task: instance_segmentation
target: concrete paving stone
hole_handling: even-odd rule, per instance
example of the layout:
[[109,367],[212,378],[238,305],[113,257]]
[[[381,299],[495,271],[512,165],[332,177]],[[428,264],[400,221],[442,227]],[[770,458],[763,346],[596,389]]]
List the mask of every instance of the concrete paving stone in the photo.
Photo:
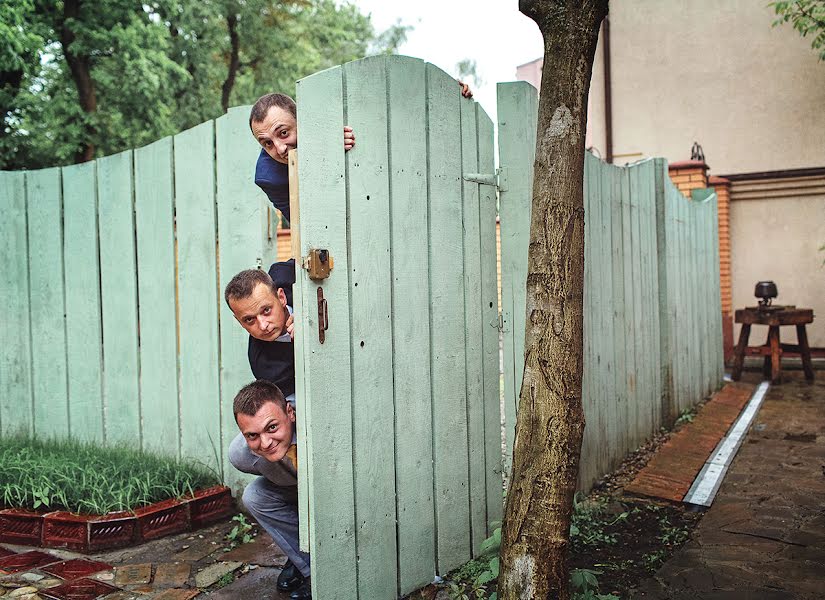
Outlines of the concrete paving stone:
[[116,586],[123,587],[149,583],[152,578],[152,563],[143,563],[141,564],[135,564],[119,566],[115,567],[115,575],[114,582]]
[[195,584],[197,588],[204,589],[213,585],[225,575],[234,571],[242,566],[242,563],[237,561],[225,562],[222,561],[211,565],[200,571],[195,576]]
[[196,562],[204,558],[217,551],[218,548],[210,545],[196,544],[186,548],[174,555],[174,560],[183,561]]
[[269,535],[261,533],[254,540],[248,543],[240,545],[223,555],[222,559],[229,561],[236,561],[260,566],[273,567],[281,567],[286,563],[287,558],[278,546],[273,541]]
[[180,563],[161,563],[156,566],[155,574],[153,582],[156,588],[167,587],[183,587],[188,581],[191,574],[191,564],[182,562]]
[[[144,597],[148,600],[190,600],[202,593],[197,589],[188,589],[174,588],[170,589],[164,590],[150,597]],[[239,600],[243,597],[238,597]]]
[[101,600],[146,600],[146,595],[136,593],[131,591],[127,591],[121,590],[105,596],[103,596]]
[[289,594],[280,594],[276,588],[277,578],[281,570],[275,568],[262,567],[250,571],[230,584],[218,590],[208,593],[209,600],[232,600],[260,598],[270,600],[288,600]]

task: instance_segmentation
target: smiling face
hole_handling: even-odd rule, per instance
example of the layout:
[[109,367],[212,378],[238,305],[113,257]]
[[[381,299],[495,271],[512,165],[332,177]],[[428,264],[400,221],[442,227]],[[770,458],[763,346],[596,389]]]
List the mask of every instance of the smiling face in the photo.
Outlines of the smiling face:
[[286,322],[288,318],[287,300],[284,291],[280,287],[276,294],[270,285],[259,281],[247,298],[229,298],[229,306],[236,319],[249,334],[257,339],[264,341],[273,341],[286,332]]
[[271,106],[268,110],[265,117],[262,121],[253,121],[251,125],[252,133],[268,155],[276,161],[284,164],[288,164],[288,151],[297,147],[297,126],[295,116],[285,109],[277,106]]
[[248,446],[253,453],[271,462],[277,462],[284,458],[293,442],[295,417],[294,407],[287,403],[285,409],[273,401],[264,403],[258,411],[252,416],[241,413],[236,414],[237,424],[245,439]]

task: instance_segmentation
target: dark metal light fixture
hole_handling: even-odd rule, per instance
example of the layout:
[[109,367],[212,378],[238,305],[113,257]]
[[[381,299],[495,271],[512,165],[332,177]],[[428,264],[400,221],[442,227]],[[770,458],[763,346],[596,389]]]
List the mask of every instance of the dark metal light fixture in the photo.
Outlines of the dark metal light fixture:
[[764,308],[770,306],[773,298],[778,297],[778,290],[776,284],[772,281],[761,281],[756,284],[754,294],[759,300],[759,304],[760,308]]

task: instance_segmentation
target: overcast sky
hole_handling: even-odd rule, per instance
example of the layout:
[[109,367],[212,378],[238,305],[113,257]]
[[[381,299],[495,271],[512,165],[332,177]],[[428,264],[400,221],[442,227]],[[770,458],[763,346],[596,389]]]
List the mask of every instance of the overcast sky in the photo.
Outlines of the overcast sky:
[[496,82],[515,80],[515,71],[517,66],[540,57],[543,52],[542,37],[534,22],[518,12],[518,0],[350,0],[365,13],[371,13],[375,31],[383,31],[400,19],[403,24],[415,26],[399,53],[424,59],[451,74],[456,75],[456,63],[464,59],[476,60],[478,74],[485,83],[479,88],[474,88],[474,96],[495,123]]

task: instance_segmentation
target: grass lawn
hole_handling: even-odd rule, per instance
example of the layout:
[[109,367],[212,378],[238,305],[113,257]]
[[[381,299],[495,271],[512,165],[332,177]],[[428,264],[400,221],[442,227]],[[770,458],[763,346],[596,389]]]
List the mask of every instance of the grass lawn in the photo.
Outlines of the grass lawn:
[[221,483],[217,473],[207,467],[124,447],[112,448],[103,447],[99,444],[69,439],[36,439],[23,435],[0,437],[0,507],[36,510],[65,510],[86,514],[105,514],[110,512],[135,509],[159,501],[191,494],[195,490]]

